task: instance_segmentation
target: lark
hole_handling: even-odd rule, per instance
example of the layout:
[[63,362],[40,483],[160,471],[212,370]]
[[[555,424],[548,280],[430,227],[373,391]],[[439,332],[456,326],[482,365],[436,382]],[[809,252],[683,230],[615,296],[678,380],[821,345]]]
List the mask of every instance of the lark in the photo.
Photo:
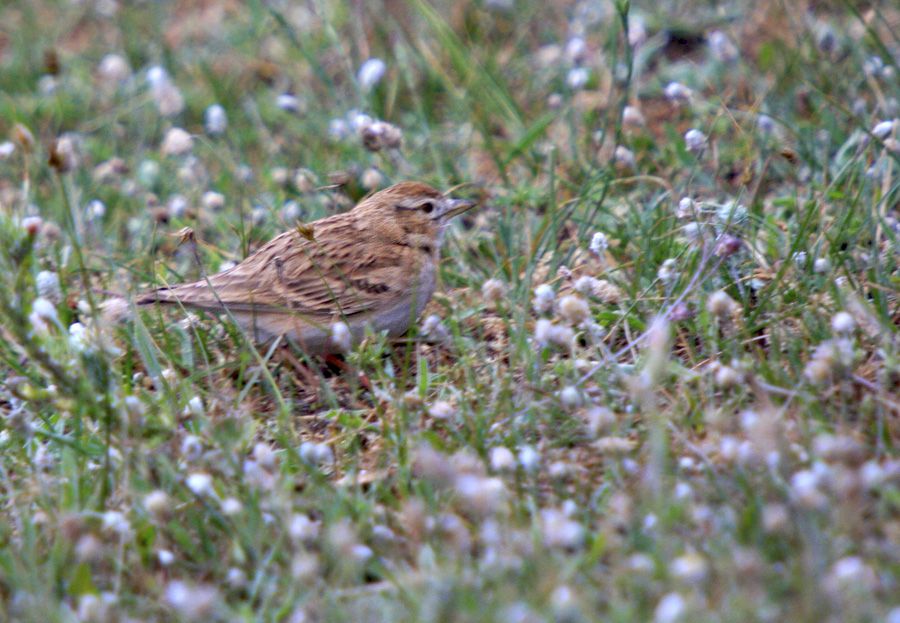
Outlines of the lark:
[[426,306],[434,291],[441,248],[450,219],[474,207],[474,201],[450,198],[424,183],[402,182],[365,198],[350,211],[315,221],[278,235],[236,266],[195,282],[161,288],[139,296],[134,302],[139,306],[156,304],[182,307],[213,313],[227,313],[260,344],[280,336],[291,339],[310,355],[329,355],[342,351],[347,341],[332,338],[334,323],[345,323],[353,344],[359,343],[368,329],[395,337],[404,334]]

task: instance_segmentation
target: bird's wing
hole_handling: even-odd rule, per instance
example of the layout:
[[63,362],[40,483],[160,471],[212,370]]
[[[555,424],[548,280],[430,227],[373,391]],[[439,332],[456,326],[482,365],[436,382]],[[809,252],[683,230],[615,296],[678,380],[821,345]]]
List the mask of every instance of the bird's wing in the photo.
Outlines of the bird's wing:
[[155,302],[178,303],[191,307],[219,311],[226,307],[232,310],[258,313],[287,312],[319,321],[366,314],[382,307],[402,296],[410,280],[409,275],[404,273],[403,253],[409,251],[406,247],[385,248],[366,240],[367,234],[354,219],[343,214],[316,222],[313,231],[292,230],[279,235],[235,267],[197,282],[159,289],[138,300],[138,305]]

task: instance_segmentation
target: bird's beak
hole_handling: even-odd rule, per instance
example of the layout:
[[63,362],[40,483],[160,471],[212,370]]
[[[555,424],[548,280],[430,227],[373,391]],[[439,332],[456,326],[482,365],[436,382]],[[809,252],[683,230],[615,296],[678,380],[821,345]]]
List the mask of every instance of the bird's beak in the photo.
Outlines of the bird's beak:
[[465,199],[446,199],[445,201],[446,209],[443,215],[443,219],[450,219],[469,210],[477,205],[477,201]]

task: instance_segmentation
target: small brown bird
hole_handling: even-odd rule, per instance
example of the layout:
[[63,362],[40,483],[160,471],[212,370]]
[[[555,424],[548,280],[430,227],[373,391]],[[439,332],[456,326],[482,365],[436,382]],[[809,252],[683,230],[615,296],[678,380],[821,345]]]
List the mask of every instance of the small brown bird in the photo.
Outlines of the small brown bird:
[[[419,315],[434,292],[441,245],[450,219],[476,205],[473,201],[449,198],[426,184],[405,181],[371,195],[348,212],[324,218],[278,235],[236,266],[196,282],[162,288],[136,298],[136,305],[160,304],[177,305],[212,312],[228,312],[259,343],[282,335],[295,340],[308,354],[328,354],[343,351],[349,342],[358,343],[369,326],[375,332],[387,331],[389,336],[402,335]],[[348,331],[332,326],[343,321]]]

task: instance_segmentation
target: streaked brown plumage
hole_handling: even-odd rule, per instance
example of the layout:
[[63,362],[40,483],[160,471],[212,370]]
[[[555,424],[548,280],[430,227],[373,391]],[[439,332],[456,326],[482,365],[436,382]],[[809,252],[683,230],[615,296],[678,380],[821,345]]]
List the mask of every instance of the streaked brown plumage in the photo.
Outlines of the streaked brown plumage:
[[446,226],[452,217],[474,206],[473,202],[448,198],[426,184],[405,181],[367,197],[349,212],[331,216],[279,235],[236,266],[197,282],[157,289],[136,299],[138,305],[158,303],[218,312],[227,311],[260,343],[281,335],[294,339],[310,354],[325,354],[341,350],[331,337],[333,323],[343,321],[349,327],[353,343],[361,339],[367,326],[394,336],[404,333],[422,310],[435,289],[436,269]]

